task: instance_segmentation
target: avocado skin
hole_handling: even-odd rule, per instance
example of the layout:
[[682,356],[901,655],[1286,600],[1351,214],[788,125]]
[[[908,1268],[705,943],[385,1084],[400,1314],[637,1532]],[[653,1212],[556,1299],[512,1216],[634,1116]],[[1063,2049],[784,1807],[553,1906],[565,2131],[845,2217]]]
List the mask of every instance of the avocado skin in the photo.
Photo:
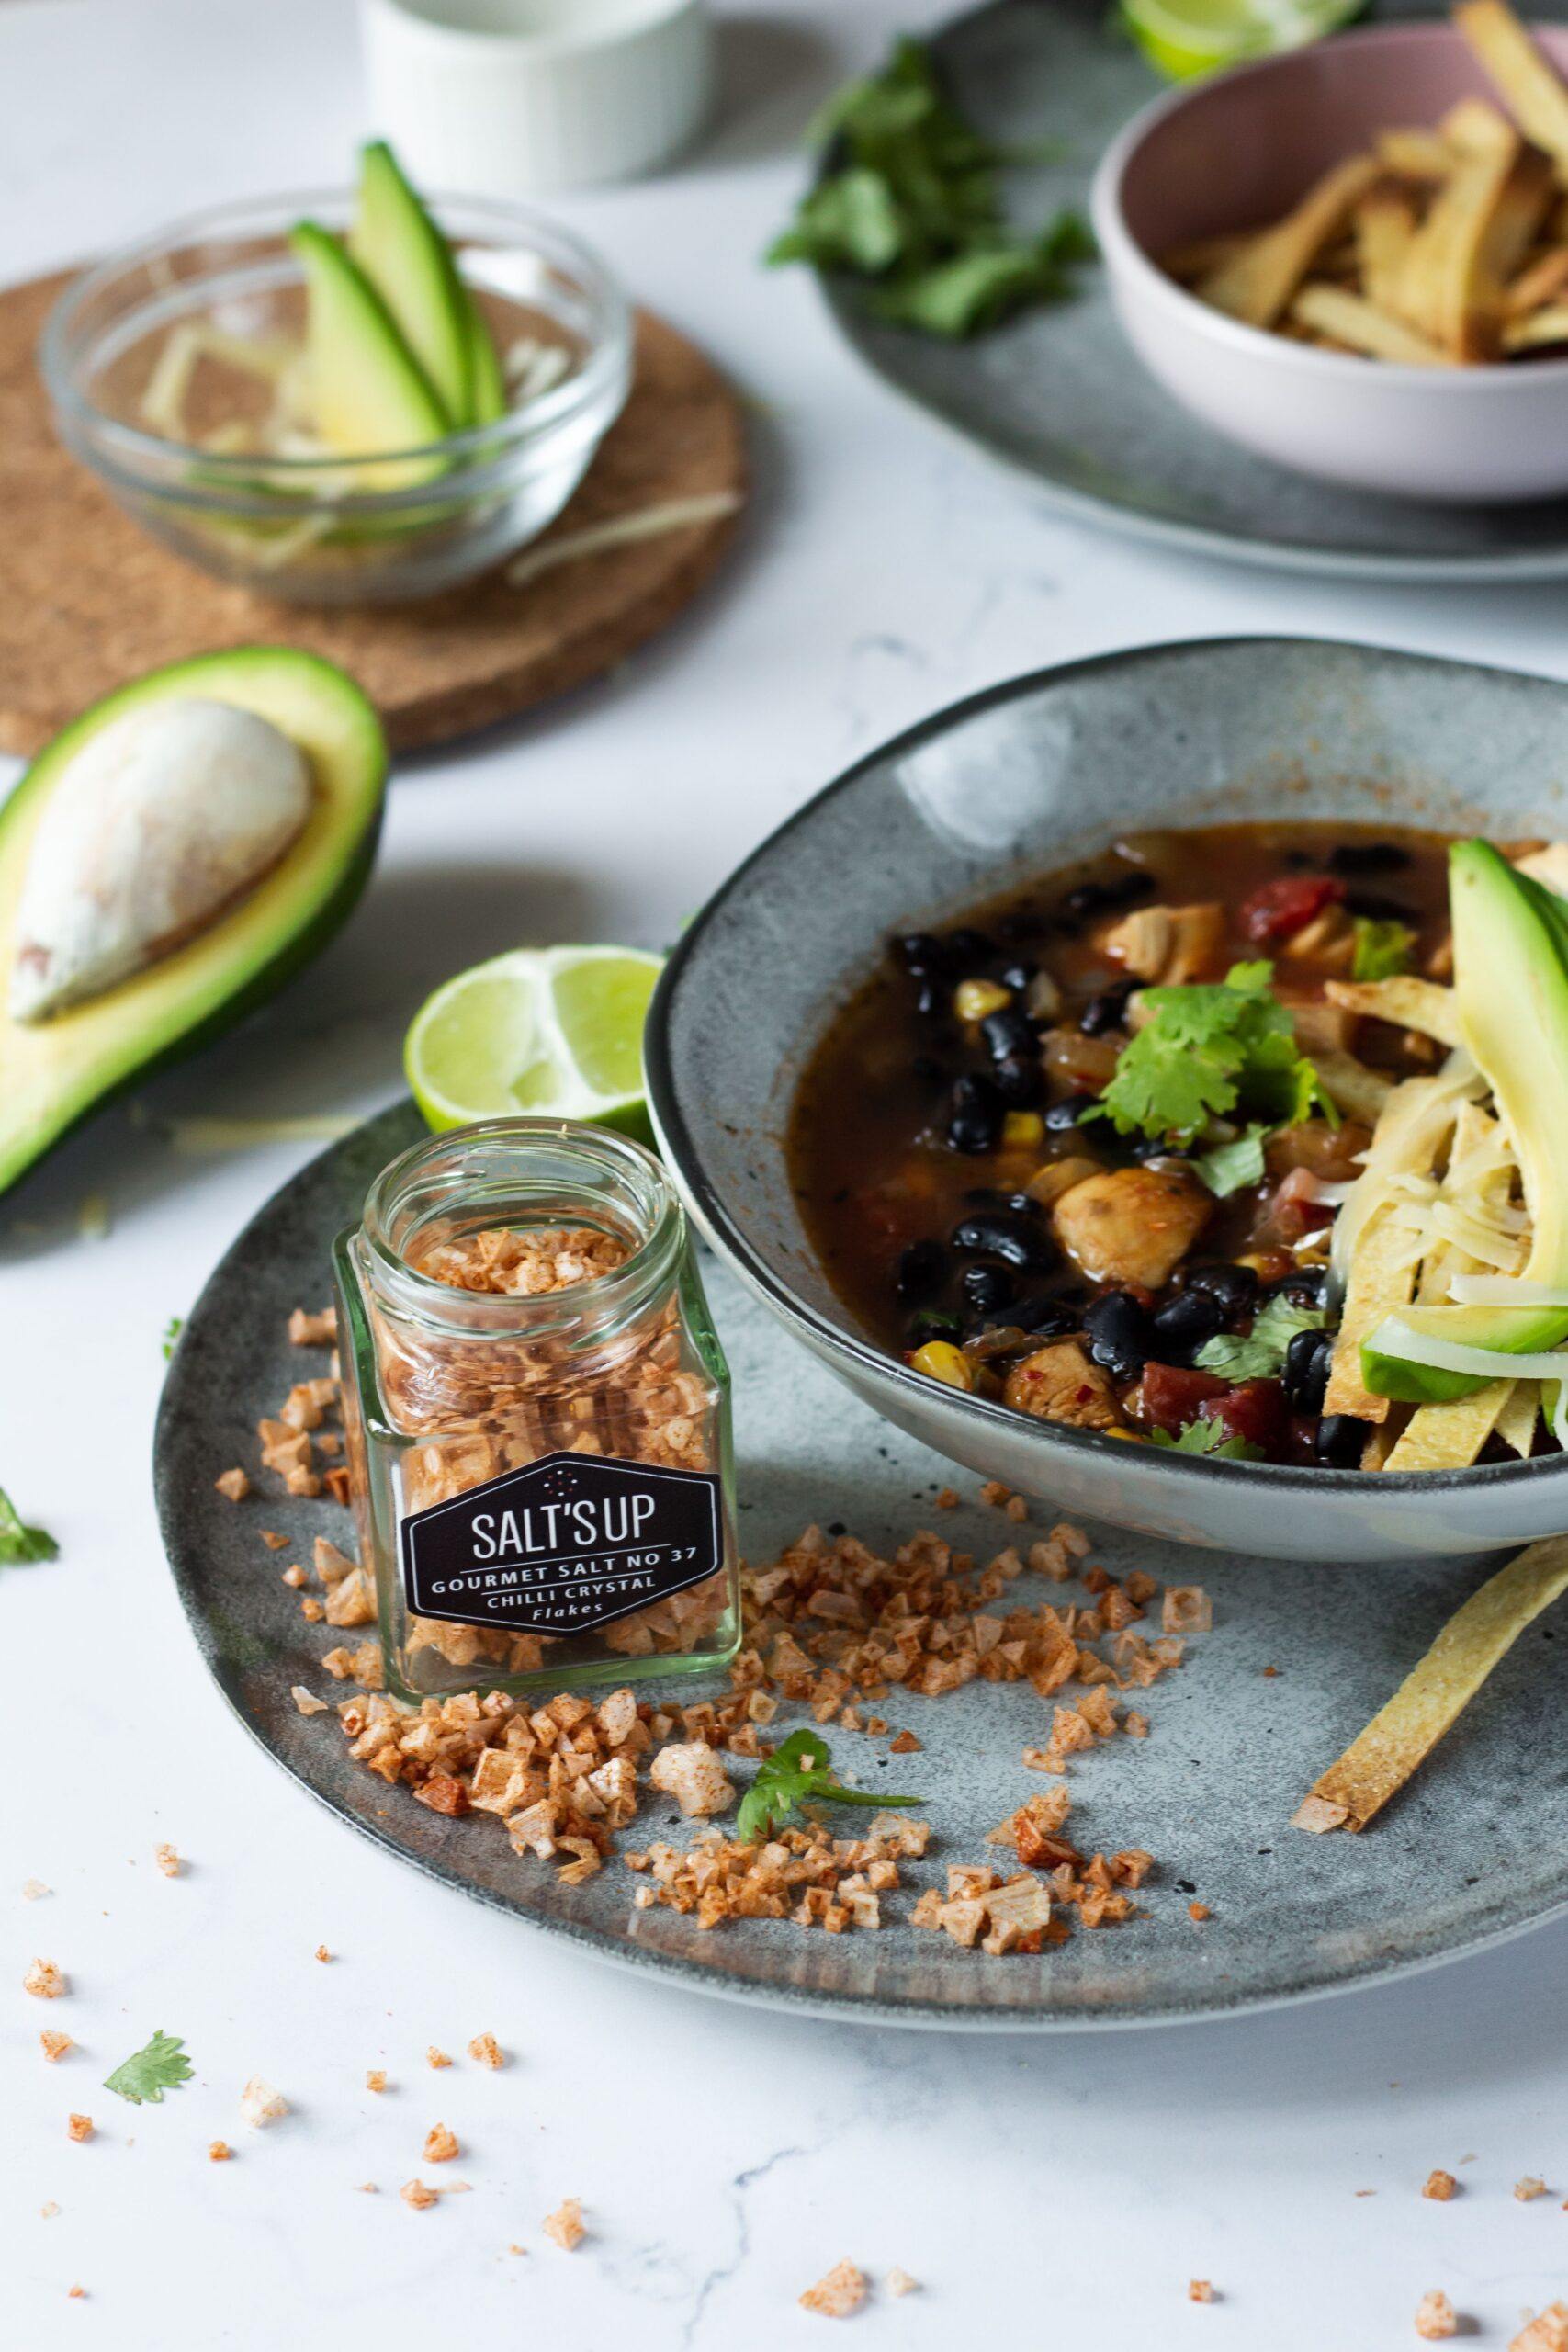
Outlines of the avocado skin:
[[[1491,842],[1475,840],[1455,843],[1450,853],[1450,901],[1453,910],[1461,1023],[1469,1042],[1499,1000],[1513,1008],[1511,1028],[1491,1054],[1476,1053],[1512,1129],[1521,1136],[1538,1126],[1547,1109],[1561,1117],[1568,1102],[1568,905],[1531,877],[1518,874]],[[1550,1307],[1444,1307],[1403,1309],[1401,1319],[1445,1337],[1504,1354],[1549,1351],[1568,1339],[1568,1310]],[[1506,1372],[1473,1375],[1417,1364],[1362,1344],[1361,1374],[1367,1390],[1402,1402],[1443,1402],[1472,1394]],[[1556,1244],[1538,1226],[1526,1274],[1538,1282],[1568,1282],[1568,1244]],[[1555,1149],[1534,1142],[1526,1152],[1550,1178],[1568,1163]],[[1466,972],[1484,971],[1489,994],[1479,1006],[1464,987]],[[1486,931],[1502,939],[1503,953],[1485,954]],[[1517,1067],[1515,1057],[1535,1056],[1528,1072]]]
[[[37,755],[0,808],[0,868],[3,865],[6,830],[31,794],[99,725],[157,691],[221,694],[221,673],[254,663],[286,664],[302,681],[317,676],[321,684],[349,706],[364,731],[360,791],[369,808],[355,831],[332,890],[265,962],[252,968],[230,994],[189,1025],[160,1037],[62,1119],[13,1135],[6,1133],[6,1103],[0,1093],[0,1197],[8,1192],[82,1125],[161,1072],[228,1033],[278,991],[324,948],[344,925],[367,884],[375,861],[384,817],[388,753],[375,708],[346,673],[319,657],[287,648],[261,646],[194,658],[146,674],[93,704]],[[290,863],[287,854],[280,867],[263,877],[241,903],[247,906],[281,888]],[[118,983],[92,1003],[107,1004],[133,983]],[[0,922],[0,964],[8,963],[10,938]],[[220,936],[231,918],[227,910],[202,937]]]

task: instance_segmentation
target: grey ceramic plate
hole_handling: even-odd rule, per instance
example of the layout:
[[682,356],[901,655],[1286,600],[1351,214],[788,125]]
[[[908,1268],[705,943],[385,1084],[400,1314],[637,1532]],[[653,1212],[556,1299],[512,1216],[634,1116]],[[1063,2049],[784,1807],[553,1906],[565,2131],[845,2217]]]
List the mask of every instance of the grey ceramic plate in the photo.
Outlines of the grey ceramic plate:
[[[254,1456],[254,1425],[299,1374],[283,1329],[290,1307],[326,1296],[328,1247],[376,1172],[420,1130],[407,1105],[385,1114],[301,1171],[240,1237],[197,1302],[170,1369],[156,1441],[157,1500],[174,1576],[205,1658],[246,1729],[306,1788],[381,1846],[436,1878],[598,1954],[715,1994],[895,2023],[1017,2030],[1097,2027],[1198,2018],[1365,1984],[1477,1949],[1554,1915],[1568,1902],[1568,1754],[1555,1730],[1568,1705],[1568,1644],[1542,1627],[1526,1637],[1416,1786],[1369,1836],[1314,1839],[1286,1826],[1302,1791],[1393,1686],[1475,1578],[1472,1566],[1450,1560],[1389,1573],[1289,1574],[1258,1561],[1212,1555],[1201,1563],[1216,1627],[1148,1696],[1151,1737],[1105,1745],[1073,1771],[1073,1828],[1094,1847],[1147,1846],[1161,1865],[1145,1897],[1148,1916],[1119,1929],[1083,1933],[1042,1957],[990,1960],[906,1926],[835,1937],[763,1922],[704,1933],[668,1911],[630,1912],[631,1875],[615,1864],[579,1889],[561,1888],[550,1865],[514,1858],[496,1825],[441,1819],[352,1763],[333,1718],[298,1715],[289,1686],[334,1690],[317,1662],[334,1636],[305,1623],[258,1529],[344,1536],[344,1515],[326,1504],[258,1498],[235,1509],[212,1491],[218,1469]],[[743,1538],[760,1559],[814,1519],[842,1520],[874,1544],[927,1523],[986,1555],[1020,1532],[993,1510],[931,1511],[948,1465],[844,1395],[726,1274],[711,1272],[711,1296],[735,1373]],[[984,1684],[890,1711],[918,1732],[923,1752],[887,1763],[881,1745],[834,1733],[840,1768],[927,1792],[938,1839],[916,1883],[936,1883],[947,1860],[993,1860],[982,1834],[1042,1783],[1018,1761],[1046,1713],[1029,1687]],[[1107,1534],[1094,1552],[1110,1567],[1183,1579],[1194,1572],[1190,1552]],[[638,1824],[652,1835],[672,1827],[657,1798]],[[1200,1928],[1186,1915],[1195,1894],[1214,1915]]]
[[[830,286],[829,305],[851,344],[886,382],[996,457],[1028,472],[1048,501],[1075,514],[1181,548],[1267,564],[1387,578],[1520,581],[1568,572],[1568,501],[1485,509],[1422,504],[1336,490],[1249,456],[1188,417],[1135,362],[1121,334],[1098,272],[1089,270],[1080,298],[957,345],[880,325],[868,317],[852,287]],[[1039,224],[1062,204],[1085,211],[1091,171],[1111,137],[1164,85],[1130,43],[1111,31],[1106,0],[998,0],[945,26],[932,40],[935,53],[970,119],[998,141],[1014,147],[1060,139],[1067,161],[1010,174],[1010,206],[1020,223]],[[1435,13],[1382,0],[1367,13],[1380,20]],[[1562,11],[1549,5],[1531,13],[1551,18]]]

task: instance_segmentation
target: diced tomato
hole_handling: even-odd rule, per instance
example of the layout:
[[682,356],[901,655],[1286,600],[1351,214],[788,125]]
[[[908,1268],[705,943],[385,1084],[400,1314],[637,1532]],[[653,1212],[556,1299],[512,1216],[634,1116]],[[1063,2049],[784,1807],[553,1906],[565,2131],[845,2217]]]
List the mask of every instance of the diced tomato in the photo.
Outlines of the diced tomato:
[[1151,1362],[1145,1363],[1136,1400],[1143,1418],[1175,1437],[1188,1422],[1198,1417],[1201,1404],[1224,1396],[1229,1385],[1215,1374],[1199,1370]]
[[1312,1197],[1319,1181],[1310,1170],[1297,1168],[1280,1182],[1261,1216],[1255,1222],[1251,1237],[1255,1242],[1289,1244],[1301,1240],[1306,1233],[1322,1228],[1332,1221],[1335,1210]]
[[1261,886],[1243,902],[1238,918],[1247,938],[1261,945],[1288,939],[1307,925],[1330,904],[1339,901],[1345,895],[1345,885],[1333,876],[1286,875]]
[[1289,1428],[1283,1386],[1277,1379],[1258,1379],[1244,1383],[1199,1407],[1199,1418],[1219,1421],[1227,1435],[1260,1447],[1270,1457],[1279,1455],[1288,1442]]

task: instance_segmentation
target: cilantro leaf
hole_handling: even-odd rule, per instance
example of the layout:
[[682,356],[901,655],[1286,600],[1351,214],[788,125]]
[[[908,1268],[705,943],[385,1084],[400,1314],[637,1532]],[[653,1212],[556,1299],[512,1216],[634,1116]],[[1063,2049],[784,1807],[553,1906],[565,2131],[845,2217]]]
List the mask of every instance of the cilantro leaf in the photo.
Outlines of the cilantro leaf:
[[1290,1341],[1301,1331],[1324,1328],[1327,1319],[1324,1309],[1296,1306],[1280,1293],[1266,1300],[1255,1317],[1251,1332],[1244,1338],[1222,1334],[1204,1342],[1193,1359],[1198,1366],[1235,1382],[1276,1376],[1282,1369]]
[[1297,1049],[1291,1012],[1270,993],[1271,965],[1261,960],[1232,966],[1224,983],[1147,989],[1140,999],[1146,1019],[1121,1054],[1114,1075],[1091,1116],[1108,1116],[1122,1135],[1139,1132],[1182,1146],[1193,1142],[1212,1118],[1226,1118],[1238,1110],[1268,1131],[1302,1122],[1317,1107],[1327,1108],[1314,1068]]
[[770,1758],[763,1759],[740,1804],[737,1821],[738,1837],[743,1841],[769,1834],[782,1825],[802,1801],[816,1800],[875,1807],[901,1807],[924,1803],[918,1795],[874,1794],[851,1789],[832,1780],[830,1751],[819,1734],[803,1727],[788,1736]]
[[168,2035],[159,2029],[145,2046],[127,2059],[106,2079],[104,2086],[133,2104],[162,2103],[165,2090],[176,2088],[191,2077],[194,2070],[184,2051],[183,2039]]
[[1161,1429],[1151,1433],[1155,1444],[1189,1454],[1233,1460],[1258,1460],[1263,1458],[1263,1449],[1236,1436],[1224,1436],[1222,1423],[1213,1419],[1195,1419],[1185,1424],[1176,1438]]
[[1413,928],[1398,921],[1360,917],[1355,920],[1352,977],[1355,981],[1376,981],[1399,976],[1408,971],[1411,953],[1416,935]]
[[962,337],[998,322],[1027,304],[1060,299],[1070,291],[1069,269],[1094,255],[1093,241],[1079,217],[1063,211],[1034,237],[1015,233],[1004,219],[995,174],[1002,164],[1062,152],[1036,148],[1025,159],[981,136],[946,97],[928,49],[907,38],[897,42],[881,73],[849,83],[821,107],[808,134],[813,143],[829,150],[827,167],[765,256],[771,265],[804,262],[819,269],[845,271],[873,282],[872,310],[886,321],[945,337]]
[[1262,1182],[1265,1172],[1263,1144],[1271,1130],[1264,1123],[1255,1122],[1249,1125],[1245,1133],[1231,1143],[1219,1145],[1198,1156],[1193,1163],[1206,1186],[1218,1197],[1224,1197],[1237,1191]]
[[43,1529],[24,1524],[6,1491],[0,1488],[0,1566],[26,1565],[52,1560],[58,1556],[58,1544]]
[[171,1360],[184,1327],[184,1317],[172,1315],[165,1327],[162,1341],[164,1357],[166,1361]]

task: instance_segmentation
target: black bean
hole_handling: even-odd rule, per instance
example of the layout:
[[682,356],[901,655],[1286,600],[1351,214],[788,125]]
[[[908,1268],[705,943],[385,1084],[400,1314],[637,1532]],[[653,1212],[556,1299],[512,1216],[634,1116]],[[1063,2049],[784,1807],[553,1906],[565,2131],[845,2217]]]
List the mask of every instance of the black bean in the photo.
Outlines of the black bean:
[[1153,1316],[1153,1327],[1162,1351],[1172,1347],[1190,1352],[1219,1334],[1225,1323],[1225,1308],[1213,1292],[1201,1289],[1188,1289],[1161,1306]]
[[942,1284],[947,1271],[946,1253],[936,1240],[926,1238],[915,1242],[903,1251],[898,1261],[896,1279],[898,1295],[906,1301],[915,1302],[929,1298]]
[[907,971],[919,978],[942,973],[949,969],[949,961],[944,944],[932,935],[925,933],[916,933],[897,937],[891,944],[893,954]]
[[1011,1211],[1025,1216],[1039,1217],[1043,1213],[1042,1204],[1028,1193],[1008,1192],[993,1187],[977,1186],[965,1189],[963,1197],[965,1206],[973,1208]]
[[1329,1466],[1353,1468],[1359,1465],[1368,1430],[1366,1424],[1353,1417],[1342,1414],[1325,1417],[1319,1422],[1314,1449],[1318,1460]]
[[1044,1113],[1044,1125],[1048,1130],[1058,1133],[1072,1129],[1098,1104],[1099,1097],[1088,1092],[1072,1094],[1053,1105]]
[[987,936],[975,928],[964,927],[946,934],[942,944],[953,969],[961,966],[965,972],[972,972],[990,959],[995,953],[994,944]]
[[1086,882],[1068,892],[1062,904],[1068,916],[1084,918],[1128,906],[1150,895],[1156,888],[1154,876],[1140,869],[1132,869],[1114,876]]
[[1135,1298],[1122,1290],[1105,1293],[1089,1306],[1083,1317],[1092,1358],[1119,1380],[1136,1379],[1154,1349],[1149,1317]]
[[1267,1295],[1281,1295],[1292,1304],[1304,1306],[1320,1306],[1324,1300],[1327,1281],[1327,1270],[1324,1268],[1301,1268],[1267,1286]]
[[1345,842],[1335,847],[1326,860],[1330,870],[1341,876],[1351,876],[1394,872],[1407,867],[1412,863],[1410,853],[1397,844],[1385,842]]
[[989,1054],[998,1062],[1020,1055],[1033,1057],[1036,1051],[1036,1025],[1021,1007],[1010,1005],[985,1017],[980,1024],[981,1036]]
[[959,1077],[953,1088],[945,1139],[952,1148],[974,1156],[993,1151],[999,1143],[1005,1111],[1003,1096],[988,1078],[974,1072]]
[[1018,1285],[1014,1275],[1006,1266],[976,1262],[964,1269],[960,1286],[965,1305],[977,1316],[991,1315],[1011,1307],[1016,1297]]
[[1288,1344],[1281,1374],[1287,1400],[1293,1411],[1311,1415],[1321,1414],[1331,1364],[1333,1343],[1328,1332],[1318,1329],[1297,1331]]
[[994,1081],[1010,1108],[1032,1109],[1043,1101],[1045,1090],[1044,1075],[1037,1057],[1032,1053],[1010,1056],[993,1064]]
[[1241,1312],[1252,1304],[1258,1293],[1258,1277],[1252,1268],[1235,1263],[1212,1263],[1190,1268],[1186,1275],[1185,1289],[1208,1292],[1218,1300],[1227,1317]]
[[1415,911],[1407,903],[1381,893],[1359,889],[1347,890],[1343,904],[1352,915],[1376,921],[1398,921],[1414,927],[1417,921]]
[[952,1249],[962,1254],[995,1257],[1021,1272],[1045,1272],[1054,1262],[1055,1253],[1044,1233],[1037,1224],[1017,1213],[1006,1210],[981,1210],[959,1222],[950,1237]]
[[1080,1012],[1078,1024],[1081,1034],[1096,1037],[1120,1026],[1124,1016],[1127,1001],[1133,989],[1133,982],[1118,984],[1090,999]]
[[1000,984],[1019,993],[1024,991],[1038,971],[1038,964],[1026,958],[1016,958],[1001,969],[998,976]]
[[982,1317],[973,1329],[977,1331],[998,1322],[1029,1332],[1042,1341],[1080,1328],[1082,1319],[1078,1312],[1060,1300],[1048,1296],[1022,1300],[996,1315]]
[[912,1349],[917,1349],[934,1340],[955,1340],[960,1333],[960,1319],[955,1314],[941,1310],[922,1309],[912,1317],[906,1328],[906,1343]]

